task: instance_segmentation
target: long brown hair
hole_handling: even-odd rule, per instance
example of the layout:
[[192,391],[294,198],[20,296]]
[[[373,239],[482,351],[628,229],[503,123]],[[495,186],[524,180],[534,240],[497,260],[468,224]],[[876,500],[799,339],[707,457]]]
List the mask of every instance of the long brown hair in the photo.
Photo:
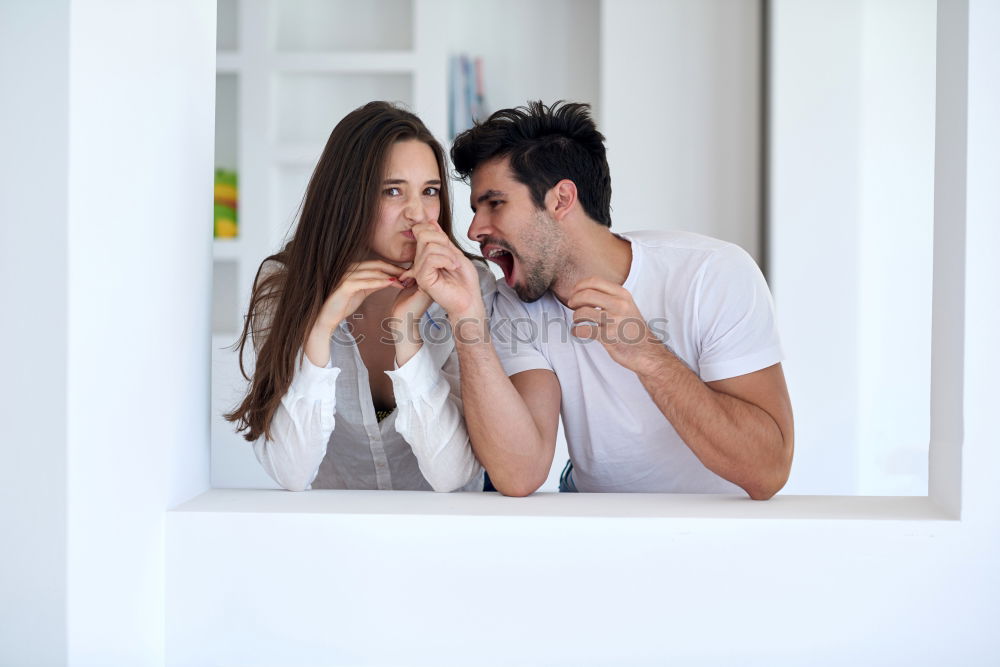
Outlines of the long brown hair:
[[[243,330],[235,345],[239,352],[240,370],[251,385],[241,403],[224,418],[235,423],[248,442],[262,436],[271,440],[270,423],[293,378],[300,351],[328,295],[339,284],[350,266],[368,256],[388,154],[394,143],[415,138],[431,147],[437,161],[441,183],[439,224],[454,243],[445,152],[416,114],[379,100],[357,108],[342,119],[332,131],[308,184],[298,226],[283,250],[266,258],[258,269]],[[250,337],[257,352],[256,368],[251,378],[244,367],[244,350]],[[278,267],[265,271],[265,265]]]

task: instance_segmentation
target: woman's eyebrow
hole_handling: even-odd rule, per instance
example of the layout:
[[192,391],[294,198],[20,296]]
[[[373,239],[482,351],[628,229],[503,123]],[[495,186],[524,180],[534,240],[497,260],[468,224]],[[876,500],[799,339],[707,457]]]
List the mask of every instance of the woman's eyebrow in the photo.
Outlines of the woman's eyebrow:
[[[408,182],[406,179],[392,178],[388,178],[383,181],[384,184],[404,184]],[[425,183],[427,184],[440,185],[442,181],[438,178],[426,180]]]

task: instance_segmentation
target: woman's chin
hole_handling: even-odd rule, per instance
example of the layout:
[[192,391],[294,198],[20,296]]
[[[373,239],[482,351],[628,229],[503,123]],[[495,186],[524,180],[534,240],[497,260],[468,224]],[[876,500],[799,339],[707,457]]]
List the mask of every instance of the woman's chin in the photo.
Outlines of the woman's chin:
[[392,253],[381,254],[373,252],[373,256],[376,258],[404,268],[409,268],[415,258],[415,245],[414,247],[401,249],[396,252]]

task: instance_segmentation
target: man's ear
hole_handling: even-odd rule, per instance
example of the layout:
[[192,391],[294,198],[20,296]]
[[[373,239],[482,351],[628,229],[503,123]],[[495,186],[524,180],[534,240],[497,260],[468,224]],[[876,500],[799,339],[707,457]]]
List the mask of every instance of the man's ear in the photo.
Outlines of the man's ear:
[[546,207],[555,220],[560,221],[566,217],[576,206],[578,202],[578,198],[577,188],[574,182],[568,179],[564,179],[557,182],[548,192],[546,196]]

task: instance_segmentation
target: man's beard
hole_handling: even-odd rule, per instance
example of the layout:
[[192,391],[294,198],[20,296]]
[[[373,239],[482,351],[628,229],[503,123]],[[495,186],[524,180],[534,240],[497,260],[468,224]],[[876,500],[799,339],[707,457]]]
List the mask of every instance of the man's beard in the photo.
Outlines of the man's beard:
[[514,289],[520,300],[529,303],[536,301],[548,291],[554,281],[551,276],[546,275],[545,267],[539,262],[534,262],[530,268],[524,267],[526,269],[523,284],[519,283],[514,283]]
[[558,224],[543,211],[538,211],[536,233],[526,240],[531,245],[533,258],[529,265],[523,256],[519,257],[523,275],[523,283],[515,283],[514,289],[520,300],[529,303],[536,301],[549,291],[555,281],[556,271],[563,249],[560,241]]

